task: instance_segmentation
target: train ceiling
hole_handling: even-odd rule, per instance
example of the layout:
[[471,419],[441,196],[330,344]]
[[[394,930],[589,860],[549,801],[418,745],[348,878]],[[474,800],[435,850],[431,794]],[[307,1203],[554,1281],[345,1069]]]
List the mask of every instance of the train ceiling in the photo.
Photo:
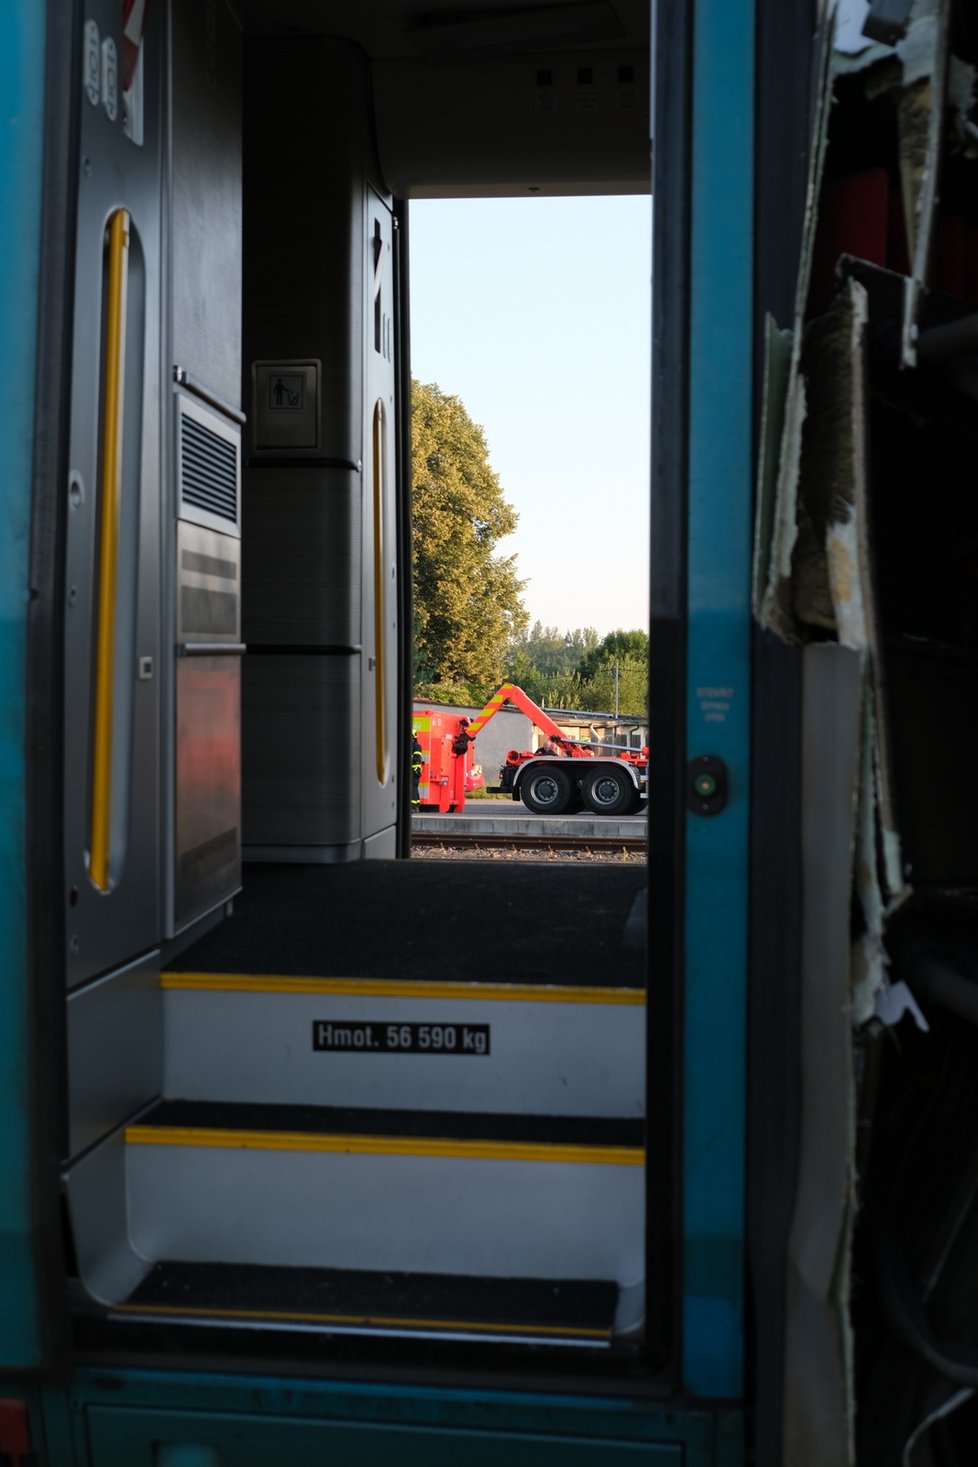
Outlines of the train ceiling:
[[579,0],[527,5],[500,3],[461,5],[457,1],[364,0],[343,6],[332,0],[240,0],[235,6],[247,36],[326,38],[355,45],[368,55],[371,67],[378,152],[389,188],[402,197],[637,193],[649,188],[650,7],[647,0]]

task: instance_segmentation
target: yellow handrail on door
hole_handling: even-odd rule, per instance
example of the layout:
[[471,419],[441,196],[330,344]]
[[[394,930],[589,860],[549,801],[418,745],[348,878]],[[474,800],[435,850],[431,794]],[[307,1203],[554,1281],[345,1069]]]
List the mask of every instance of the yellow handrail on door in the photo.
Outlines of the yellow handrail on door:
[[98,586],[97,591],[97,629],[90,849],[90,877],[102,892],[110,889],[109,850],[110,843],[116,614],[125,378],[124,350],[126,327],[130,215],[121,207],[110,216],[107,280],[107,316],[105,345]]
[[378,401],[375,406],[373,418],[373,539],[374,561],[374,626],[376,679],[375,688],[375,754],[377,779],[381,785],[385,785],[388,777],[388,763],[385,696],[386,582],[384,531],[384,482],[386,471],[384,456],[384,412],[382,403]]

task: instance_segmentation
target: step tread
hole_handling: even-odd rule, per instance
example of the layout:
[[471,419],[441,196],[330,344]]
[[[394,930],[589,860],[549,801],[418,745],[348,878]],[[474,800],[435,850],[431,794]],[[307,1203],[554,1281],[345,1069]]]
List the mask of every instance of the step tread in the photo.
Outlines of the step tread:
[[549,1280],[246,1265],[163,1261],[156,1263],[136,1289],[115,1308],[120,1312],[187,1317],[204,1321],[241,1320],[317,1327],[503,1336],[517,1339],[529,1337],[606,1345],[610,1342],[618,1293],[617,1284],[603,1280]]
[[389,1136],[400,1137],[598,1147],[643,1147],[646,1128],[643,1119],[428,1111],[258,1103],[209,1102],[171,1099],[162,1101],[138,1121],[140,1127],[175,1128],[324,1135]]
[[642,866],[490,863],[442,863],[372,860],[320,865],[247,864],[233,916],[166,963],[172,971],[328,977],[368,977],[410,983],[441,978],[474,981],[642,988],[645,981],[643,954],[623,944],[625,927],[637,893],[648,881]]

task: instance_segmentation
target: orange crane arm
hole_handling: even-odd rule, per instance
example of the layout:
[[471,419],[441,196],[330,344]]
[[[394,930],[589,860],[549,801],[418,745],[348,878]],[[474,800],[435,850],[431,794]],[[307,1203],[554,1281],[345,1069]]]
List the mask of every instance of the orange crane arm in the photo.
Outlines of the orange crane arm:
[[514,683],[504,683],[492,696],[482,710],[463,729],[464,735],[471,741],[505,703],[509,702],[525,713],[539,730],[549,736],[555,735],[572,754],[583,754],[572,740],[568,740],[548,714]]

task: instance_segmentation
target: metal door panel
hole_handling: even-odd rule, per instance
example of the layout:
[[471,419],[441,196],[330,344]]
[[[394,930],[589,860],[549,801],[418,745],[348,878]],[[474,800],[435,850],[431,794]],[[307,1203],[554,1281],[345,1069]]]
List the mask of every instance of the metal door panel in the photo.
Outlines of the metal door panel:
[[222,534],[181,520],[176,527],[176,636],[174,792],[173,932],[233,895],[240,885],[240,801],[241,779],[240,730],[241,645],[240,640],[240,541],[234,534]]
[[176,688],[173,925],[175,932],[232,895],[240,886],[241,715],[240,540],[182,521],[177,526],[176,609]]
[[[110,968],[154,944],[159,928],[159,796],[158,792],[160,605],[160,228],[163,7],[149,7],[143,44],[141,145],[125,134],[125,108],[113,90],[108,43],[122,56],[122,8],[117,0],[92,0],[86,11],[90,37],[97,32],[102,84],[80,93],[81,112],[74,325],[65,580],[65,862],[69,985]],[[117,582],[112,610],[114,639],[109,796],[103,816],[109,828],[107,889],[101,891],[93,878],[93,788],[97,595],[100,571],[100,514],[108,500],[101,482],[106,456],[102,422],[107,383],[104,315],[107,307],[106,226],[119,208],[128,211],[128,308],[120,342],[123,409]]]
[[177,703],[174,926],[177,931],[235,893],[240,888],[240,661],[237,657],[204,655],[181,658],[177,666],[176,689]]
[[361,786],[363,835],[372,836],[396,825],[398,723],[396,642],[398,601],[395,484],[392,213],[369,188],[366,192],[364,245],[366,252],[364,325],[364,467],[362,491],[362,563],[363,567],[361,684],[363,705]]

